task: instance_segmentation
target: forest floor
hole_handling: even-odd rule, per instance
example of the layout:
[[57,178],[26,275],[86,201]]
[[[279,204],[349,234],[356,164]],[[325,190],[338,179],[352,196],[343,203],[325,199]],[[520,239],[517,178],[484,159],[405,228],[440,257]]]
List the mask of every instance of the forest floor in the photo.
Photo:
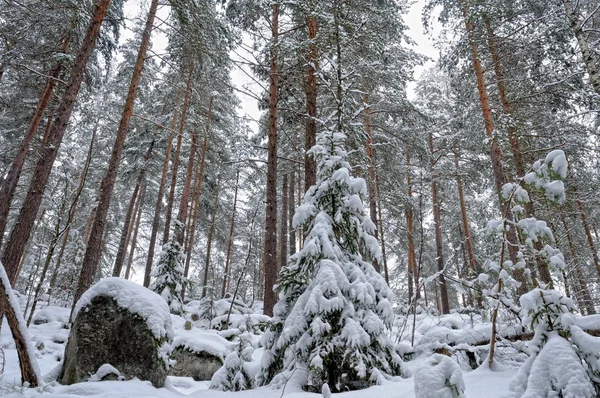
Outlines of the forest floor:
[[[0,374],[0,397],[35,397],[70,398],[74,397],[123,398],[145,397],[150,398],[172,398],[186,396],[193,398],[233,397],[246,398],[278,398],[284,396],[292,398],[318,397],[322,395],[303,392],[288,385],[285,390],[266,387],[240,392],[221,392],[208,389],[209,381],[197,382],[190,378],[169,376],[164,388],[156,389],[148,382],[136,380],[121,381],[84,382],[64,387],[54,382],[37,389],[28,389],[21,386],[17,355],[8,326],[4,322],[0,334],[0,347],[4,350],[5,360],[4,374]],[[62,360],[64,349],[68,336],[68,330],[63,328],[62,318],[68,317],[68,310],[55,307],[51,307],[45,310],[49,322],[30,326],[30,335],[37,348],[37,358],[43,375],[55,373]],[[461,363],[468,398],[498,398],[507,396],[509,380],[515,375],[519,360],[503,367],[504,370],[493,372],[483,366],[473,371]],[[372,387],[365,390],[342,393],[332,395],[347,398],[407,398],[414,397],[414,379],[410,377],[389,382],[385,385]],[[455,323],[461,317],[456,314],[441,322],[439,317],[426,316],[419,320],[419,328],[423,330],[424,324],[432,336],[438,335],[443,325]],[[411,375],[427,356],[419,355],[416,359],[406,362],[405,370]],[[461,333],[462,329],[448,328],[447,332]],[[417,335],[421,343],[426,346],[424,335]]]

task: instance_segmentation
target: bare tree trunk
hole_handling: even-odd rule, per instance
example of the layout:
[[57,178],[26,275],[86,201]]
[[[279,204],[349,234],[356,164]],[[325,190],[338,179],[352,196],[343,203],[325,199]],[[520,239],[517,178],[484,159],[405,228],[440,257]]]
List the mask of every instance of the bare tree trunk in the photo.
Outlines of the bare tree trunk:
[[190,150],[185,181],[183,191],[181,197],[177,219],[183,228],[178,228],[176,231],[176,238],[179,244],[183,247],[184,243],[184,234],[185,228],[183,227],[186,223],[188,214],[189,200],[193,176],[194,164],[198,142],[197,130],[192,133],[192,142]]
[[296,180],[295,176],[296,172],[295,170],[290,173],[290,178],[288,196],[289,204],[288,219],[289,241],[289,251],[290,255],[296,254],[296,232],[293,226],[293,216],[294,218],[296,204],[295,203],[295,192]]
[[106,174],[100,183],[100,195],[91,234],[85,253],[77,289],[74,298],[73,308],[81,296],[90,286],[99,264],[102,252],[102,239],[108,212],[118,171],[120,161],[137,93],[146,57],[146,52],[150,42],[151,33],[158,4],[158,0],[152,0],[150,8],[138,51],[137,58],[134,66],[133,73],[114,143]]
[[379,232],[380,232],[381,244],[382,259],[384,271],[384,276],[387,284],[389,285],[389,275],[387,262],[386,249],[385,239],[384,235],[382,214],[381,197],[379,178],[376,173],[375,178],[377,198],[378,204],[377,202],[378,216],[381,221],[381,226]]
[[177,178],[181,149],[183,133],[187,117],[187,112],[189,107],[189,103],[194,67],[194,63],[190,61],[190,68],[187,82],[179,128],[177,139],[176,151],[173,160],[171,180],[169,195],[165,215],[165,223],[162,244],[165,245],[169,239],[170,227],[176,187],[177,183]]
[[220,185],[220,178],[217,184],[217,189],[216,189],[211,218],[211,222],[207,239],[207,244],[204,275],[202,290],[202,298],[206,297],[210,264],[211,250],[214,233],[216,217],[218,206],[219,195]]
[[[510,120],[512,120],[512,108],[506,95],[506,89],[504,83],[504,76],[498,51],[496,41],[496,37],[487,18],[484,21],[487,31],[488,45],[494,68],[499,95],[502,105],[504,114],[508,116]],[[520,185],[525,188],[525,182],[523,178],[526,172],[517,133],[513,123],[514,122],[510,121],[507,127],[508,138],[515,163],[517,174],[520,179]],[[551,289],[553,284],[548,264],[543,256],[537,255],[536,260],[537,270],[543,282]],[[525,208],[526,214],[530,217],[535,217],[533,203],[530,201],[525,203]],[[537,239],[534,243],[535,249],[540,253],[543,249],[543,243]]]
[[[371,115],[369,106],[369,96],[366,92],[364,96],[365,111],[364,112],[366,139],[366,154],[369,162],[368,165],[368,171],[369,179],[368,177],[369,213],[370,217],[375,226],[375,231],[374,235],[377,240],[379,240],[378,229],[376,192],[376,182],[375,163],[373,151],[373,142],[374,142],[371,123]],[[372,263],[376,271],[380,273],[380,268],[377,258],[372,259]]]
[[471,276],[476,276],[478,273],[477,268],[477,264],[472,240],[468,220],[464,195],[462,180],[459,169],[458,155],[455,151],[454,156],[454,161],[456,173],[456,179],[458,191],[461,214],[462,228],[464,232],[466,246],[468,257],[469,265],[471,272]]
[[[412,297],[415,296],[416,300],[420,298],[419,276],[417,268],[415,247],[414,242],[414,235],[412,203],[409,203],[405,207],[405,214],[407,229],[408,253],[408,276],[409,302],[412,302]],[[412,185],[411,168],[410,149],[407,144],[405,151],[406,153],[407,179],[407,184],[408,190],[407,194],[409,202],[412,200]],[[417,291],[413,291],[413,283],[416,290]]]
[[586,69],[590,78],[590,82],[595,92],[600,95],[600,71],[594,59],[591,51],[580,20],[570,0],[563,0],[564,8],[572,30],[578,43]]
[[135,186],[127,209],[119,243],[118,249],[113,270],[113,277],[120,277],[123,264],[132,232],[132,225],[135,221],[136,214],[135,209],[136,203],[139,202],[138,198],[142,184],[144,180],[146,168],[149,160],[151,158],[155,142],[153,139],[144,157],[144,162],[138,173]]
[[[19,180],[29,147],[35,135],[52,96],[57,80],[63,69],[63,65],[59,62],[51,71],[32,120],[23,140],[6,176],[0,187],[0,247],[1,247],[11,205]],[[61,53],[66,54],[72,37],[68,36],[62,42]]]
[[[309,47],[307,58],[306,77],[305,86],[307,117],[306,121],[305,144],[305,151],[308,152],[316,143],[317,121],[316,123],[317,113],[317,80],[316,73],[319,67],[318,58],[318,51],[316,42],[316,38],[318,27],[316,16],[309,16],[306,20],[306,24],[308,29]],[[314,158],[306,153],[304,162],[305,168],[305,192],[316,182],[316,164]]]
[[[507,205],[502,195],[502,188],[506,182],[506,178],[502,163],[502,153],[496,138],[494,136],[495,127],[490,103],[484,77],[484,71],[479,56],[479,52],[476,41],[474,37],[474,27],[469,18],[469,9],[467,0],[461,0],[463,7],[463,14],[470,45],[474,71],[476,76],[478,90],[483,118],[486,132],[490,142],[490,154],[496,190],[498,197],[500,210],[502,215],[510,219],[511,215],[510,211],[506,211]],[[507,233],[508,246],[510,259],[513,263],[517,264],[517,236],[514,228],[510,228]],[[523,270],[515,269],[513,273],[515,278],[520,284],[516,291],[520,295],[524,294],[528,291],[527,282]]]
[[266,201],[266,213],[264,247],[264,273],[265,277],[264,288],[264,315],[273,316],[273,310],[276,300],[276,295],[274,289],[277,279],[277,134],[278,78],[279,77],[277,52],[279,29],[279,3],[274,3],[272,7],[272,18],[271,22],[272,34],[270,69],[269,114],[267,174]]
[[224,297],[230,286],[230,272],[231,254],[233,242],[235,227],[236,210],[238,194],[239,172],[239,168],[236,173],[236,183],[234,192],[234,196],[232,214],[226,256],[224,275],[223,285],[222,286],[221,297]]
[[593,303],[591,297],[586,281],[582,274],[580,267],[579,261],[579,257],[573,243],[569,227],[568,227],[565,216],[561,212],[561,219],[563,226],[565,230],[567,241],[573,260],[577,276],[574,279],[580,287],[581,291],[582,298],[588,315],[597,314]]
[[[428,141],[430,154],[430,163],[431,183],[432,195],[433,211],[435,231],[436,253],[437,269],[440,273],[439,277],[440,299],[441,304],[439,308],[443,314],[449,314],[450,310],[447,287],[445,277],[443,272],[444,270],[443,244],[441,226],[441,214],[438,196],[437,185],[434,168],[435,166],[433,139],[433,134],[429,133]],[[437,287],[436,289],[436,303],[437,301]]]
[[18,306],[18,300],[14,294],[11,287],[11,283],[2,264],[0,262],[0,299],[4,308],[6,317],[14,340],[19,362],[22,383],[28,383],[30,387],[37,387],[41,375],[35,357],[30,356],[34,349],[28,348],[28,343],[27,328],[21,310]]
[[287,232],[288,224],[288,175],[283,173],[282,179],[282,183],[281,190],[282,194],[281,203],[280,227],[279,242],[279,257],[278,272],[284,267],[287,262],[288,252],[287,254],[288,244],[287,240],[288,236]]
[[162,203],[167,177],[168,171],[168,167],[170,160],[174,135],[174,128],[177,122],[177,110],[180,99],[180,95],[177,95],[176,102],[173,113],[173,119],[171,125],[171,130],[168,137],[162,171],[153,218],[152,227],[145,268],[143,286],[145,287],[149,287],[157,236],[161,217]]
[[92,135],[90,144],[82,171],[81,171],[78,185],[75,196],[70,207],[61,245],[50,281],[49,285],[48,296],[51,297],[52,291],[55,285],[56,280],[62,261],[70,233],[72,224],[76,213],[77,212],[78,202],[85,185],[92,157],[95,140],[98,128],[98,122],[96,122]]
[[[576,196],[576,201],[578,208],[580,217],[583,225],[587,240],[589,246],[592,253],[592,257],[597,271],[600,277],[600,263],[594,241],[590,230],[589,225],[582,201]],[[577,192],[575,188],[575,196]]]
[[[189,273],[192,252],[195,239],[196,225],[198,218],[201,194],[201,189],[203,180],[206,156],[208,145],[208,141],[212,119],[213,98],[211,97],[209,103],[207,119],[204,138],[202,146],[200,165],[194,189],[193,200],[195,208],[193,213],[191,226],[189,236],[187,240],[187,249],[185,266],[184,271],[184,277],[187,278]],[[182,287],[182,300],[184,299],[186,290],[185,286]]]
[[64,94],[58,109],[57,115],[50,130],[44,146],[39,151],[39,159],[34,170],[31,183],[16,223],[12,231],[2,256],[2,262],[6,268],[9,279],[13,284],[16,280],[18,275],[18,265],[30,236],[31,230],[38,212],[52,167],[70,119],[89,58],[91,54],[103,20],[106,14],[110,0],[98,0],[94,8],[88,29],[76,56],[69,80],[68,86]]
[[139,200],[137,202],[137,207],[136,212],[137,214],[133,231],[133,236],[131,242],[131,246],[124,278],[129,280],[135,252],[137,245],[137,239],[141,221],[145,191],[145,184],[140,194]]

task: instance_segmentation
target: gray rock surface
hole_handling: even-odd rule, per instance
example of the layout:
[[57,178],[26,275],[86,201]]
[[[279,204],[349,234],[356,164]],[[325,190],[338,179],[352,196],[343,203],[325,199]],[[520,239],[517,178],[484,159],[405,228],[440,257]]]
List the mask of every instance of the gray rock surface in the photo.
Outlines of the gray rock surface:
[[167,374],[167,368],[164,360],[159,354],[159,349],[165,341],[158,340],[149,329],[145,320],[139,316],[119,307],[113,298],[103,295],[98,295],[92,299],[90,303],[79,311],[72,327],[66,348],[63,366],[58,379],[61,384],[69,385],[74,383],[86,381],[104,364],[110,364],[117,369],[125,380],[136,377],[141,380],[148,380],[156,387],[163,387]]
[[197,381],[203,381],[210,380],[215,372],[223,365],[223,361],[218,357],[204,351],[196,352],[190,350],[182,346],[175,348],[171,354],[171,359],[175,360],[176,364],[170,367],[169,372],[169,376],[190,377]]

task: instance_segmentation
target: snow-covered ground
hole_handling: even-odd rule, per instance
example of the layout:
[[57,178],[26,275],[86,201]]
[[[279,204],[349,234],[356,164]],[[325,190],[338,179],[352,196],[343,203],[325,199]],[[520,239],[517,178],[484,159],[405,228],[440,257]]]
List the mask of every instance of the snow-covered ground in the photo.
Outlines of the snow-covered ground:
[[[241,392],[221,392],[208,389],[209,381],[197,382],[191,378],[169,377],[164,388],[156,389],[148,382],[136,380],[122,381],[87,382],[66,386],[50,383],[41,388],[29,389],[21,387],[17,355],[8,326],[4,322],[0,335],[0,346],[4,352],[6,364],[4,372],[0,377],[0,397],[42,397],[46,396],[54,398],[83,397],[121,398],[140,397],[172,398],[185,396],[203,398],[219,397],[278,398],[282,396],[299,398],[304,397],[320,397],[322,394],[313,394],[300,391],[289,384],[284,391],[267,387]],[[56,371],[61,362],[69,331],[62,326],[68,322],[69,309],[55,307],[47,307],[37,312],[33,320],[43,320],[47,323],[31,324],[30,335],[37,349],[37,358],[43,375],[48,375]],[[466,387],[466,396],[470,398],[494,398],[507,396],[509,380],[516,374],[515,366],[506,366],[504,371],[493,371],[483,368],[471,371],[462,362],[461,366]],[[333,395],[346,398],[361,397],[384,398],[405,398],[414,397],[414,377],[389,381],[386,385],[372,387],[365,390],[349,392]],[[443,330],[456,334],[461,326],[462,318],[457,313],[445,319],[427,316],[420,316],[416,337],[424,347],[436,336],[443,337]],[[428,356],[424,355],[406,363],[406,371],[412,375]],[[174,324],[176,336],[184,332],[181,326]],[[478,327],[485,330],[485,325]]]

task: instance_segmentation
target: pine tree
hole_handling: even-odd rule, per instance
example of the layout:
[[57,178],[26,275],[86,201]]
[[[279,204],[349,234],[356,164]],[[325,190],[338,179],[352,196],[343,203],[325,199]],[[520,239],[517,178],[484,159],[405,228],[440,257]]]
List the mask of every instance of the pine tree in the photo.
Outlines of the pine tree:
[[[163,297],[168,304],[172,314],[183,315],[183,305],[181,297],[182,289],[187,282],[183,275],[185,258],[182,247],[177,240],[175,234],[171,238],[169,242],[163,246],[158,263],[152,273],[152,276],[156,278],[149,288]],[[177,222],[175,228],[183,228],[183,225]]]
[[372,264],[362,260],[361,251],[367,252],[374,258],[380,258],[380,250],[377,241],[373,235],[374,225],[364,211],[363,202],[366,195],[366,182],[362,179],[353,177],[343,145],[346,136],[339,132],[326,131],[320,134],[316,145],[311,151],[317,161],[317,182],[307,193],[294,218],[294,227],[306,226],[307,236],[303,249],[291,257],[281,273],[278,288],[279,300],[275,307],[273,322],[264,337],[265,352],[262,371],[258,376],[258,384],[266,384],[273,380],[277,383],[281,376],[288,376],[298,369],[308,368],[310,385],[319,386],[325,383],[338,391],[344,388],[363,388],[371,384],[380,383],[386,375],[397,375],[401,373],[401,361],[386,333],[393,320],[391,293],[382,276],[376,272]]

